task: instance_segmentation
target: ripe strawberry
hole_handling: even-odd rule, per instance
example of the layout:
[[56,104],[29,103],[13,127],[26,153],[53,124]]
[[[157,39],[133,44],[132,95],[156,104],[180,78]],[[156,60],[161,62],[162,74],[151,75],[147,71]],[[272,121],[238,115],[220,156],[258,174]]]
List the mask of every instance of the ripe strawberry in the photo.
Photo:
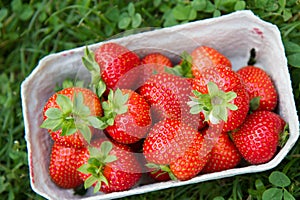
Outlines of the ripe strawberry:
[[135,92],[130,90],[123,89],[121,90],[117,89],[115,92],[111,91],[108,97],[108,101],[103,103],[104,115],[103,120],[104,118],[108,126],[105,128],[105,132],[116,141],[120,143],[127,144],[131,144],[136,142],[140,140],[145,136],[149,129],[152,122],[150,112],[150,107],[146,101],[142,96]]
[[224,132],[230,131],[235,129],[241,125],[246,117],[249,110],[249,97],[244,85],[239,75],[234,72],[231,68],[220,65],[212,68],[203,68],[200,78],[195,78],[193,82],[194,95],[189,103],[191,107],[191,113],[196,114],[201,112],[205,115],[205,120],[210,123],[217,123],[221,120],[225,121],[223,129]]
[[[206,163],[209,157],[209,153],[205,146],[204,137],[197,131],[189,126],[184,124],[177,120],[170,119],[166,119],[157,123],[153,126],[145,140],[143,148],[143,152],[147,162],[152,163],[152,166],[157,165],[161,170],[167,171],[172,179],[176,178],[180,180],[186,180],[191,178],[195,176],[199,173]],[[166,166],[163,165],[169,165],[169,168]]]
[[68,147],[63,146],[57,143],[54,143],[52,147],[50,158],[49,173],[50,176],[53,182],[58,186],[62,188],[70,189],[71,188],[75,188],[81,185],[83,182],[79,175],[79,173],[77,170],[78,166],[78,162],[84,154],[85,150],[85,148],[80,149],[76,148]]
[[[102,45],[95,51],[95,61],[99,64],[101,76],[106,85],[108,89],[113,89],[120,79],[124,75],[133,68],[137,67],[140,63],[140,59],[137,54],[136,54],[120,44],[110,42]],[[134,84],[134,80],[133,80],[127,79],[127,85],[124,85],[124,88],[130,88]]]
[[[262,69],[255,66],[245,66],[237,71],[237,73],[241,76],[245,83],[248,94],[249,92],[250,101],[252,101],[252,107],[251,105],[252,110],[267,110],[271,111],[274,110],[277,104],[278,95],[275,87],[271,79],[267,73]],[[257,100],[259,101],[254,101]]]
[[96,118],[102,115],[102,107],[99,99],[95,93],[90,90],[86,88],[72,87],[61,90],[50,97],[44,107],[43,111],[44,121],[41,126],[43,128],[47,128],[50,133],[53,140],[58,143],[70,147],[81,148],[87,145],[90,141],[93,135],[99,132],[93,127],[97,125],[94,123],[100,121]]
[[221,171],[233,168],[238,165],[241,159],[241,156],[239,152],[231,140],[226,132],[222,132],[217,139],[217,141],[214,145],[211,152],[211,156],[209,160],[205,166],[202,171],[204,173],[208,173]]
[[259,164],[268,162],[274,155],[276,153],[277,147],[279,144],[280,135],[283,130],[285,123],[282,118],[278,115],[270,111],[256,111],[251,114],[247,117],[245,121],[238,131],[232,133],[233,140],[240,153],[241,153],[245,160],[252,164]]
[[78,170],[80,171],[79,176],[85,181],[84,184],[85,188],[94,187],[94,192],[101,191],[105,193],[109,193],[114,192],[127,190],[131,188],[138,182],[141,177],[141,167],[137,159],[134,154],[130,151],[129,147],[121,144],[113,143],[105,139],[101,139],[99,140],[95,140],[91,147],[85,152],[85,156],[78,164],[82,166]]
[[200,46],[198,47],[192,51],[191,55],[192,57],[192,72],[194,76],[194,77],[199,78],[201,73],[201,70],[205,67],[214,67],[218,65],[223,65],[229,67],[231,67],[231,63],[229,59],[215,49],[211,47],[205,46]]
[[184,155],[180,157],[174,161],[170,163],[170,169],[171,171],[178,180],[188,180],[194,177],[201,172],[201,171],[204,167],[208,161],[211,155],[210,152],[210,148],[208,147],[203,135],[198,132],[195,138],[192,142],[188,149],[185,151]]
[[202,126],[202,121],[199,116],[195,116],[189,113],[189,107],[186,103],[189,101],[189,97],[192,93],[192,88],[190,83],[187,79],[170,74],[164,73],[159,73],[151,77],[140,87],[139,92],[147,101],[151,107],[152,111],[153,121],[156,122],[162,120],[166,118],[176,119],[181,121],[193,127],[197,127],[200,123]]
[[173,65],[170,59],[166,56],[160,53],[149,53],[151,54],[147,54],[141,61],[141,64],[158,64],[163,66],[172,67]]

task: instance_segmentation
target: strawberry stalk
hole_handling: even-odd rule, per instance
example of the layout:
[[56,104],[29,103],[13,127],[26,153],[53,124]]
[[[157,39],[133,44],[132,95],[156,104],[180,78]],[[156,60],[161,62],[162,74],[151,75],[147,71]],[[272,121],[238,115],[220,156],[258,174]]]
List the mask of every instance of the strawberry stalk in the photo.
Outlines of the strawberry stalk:
[[168,173],[170,178],[172,179],[170,180],[178,180],[171,170],[170,171],[170,167],[167,165],[161,165],[153,163],[148,163],[145,165],[149,168],[154,169],[153,173],[155,173],[160,170],[164,172],[161,175],[164,173]]
[[54,132],[62,129],[61,135],[66,136],[71,135],[78,131],[80,131],[86,141],[90,144],[91,138],[91,133],[90,126],[98,128],[103,124],[97,117],[91,115],[89,107],[84,104],[84,98],[82,92],[77,93],[75,91],[72,100],[66,96],[61,94],[57,94],[56,102],[60,108],[50,108],[44,113],[48,118],[41,123],[41,128],[45,128],[50,130]]
[[117,160],[117,157],[114,155],[110,155],[111,149],[112,151],[113,146],[111,142],[106,141],[101,144],[100,148],[93,147],[89,147],[89,150],[90,156],[87,163],[82,165],[78,169],[78,171],[88,175],[91,175],[85,180],[84,185],[85,189],[89,188],[90,187],[95,184],[94,189],[94,193],[98,192],[100,190],[102,182],[103,182],[107,185],[108,185],[108,181],[106,177],[103,174],[103,170],[106,165]]
[[193,93],[195,97],[190,97],[191,101],[188,102],[188,105],[191,107],[190,112],[192,114],[198,114],[201,112],[203,113],[205,117],[205,121],[209,121],[214,124],[220,123],[220,119],[221,120],[226,122],[228,118],[228,109],[231,110],[237,110],[238,108],[237,106],[231,103],[230,102],[236,98],[237,94],[233,91],[225,92],[219,89],[217,85],[213,82],[208,82],[207,86],[208,88],[208,92],[207,94],[203,94],[193,89]]
[[86,47],[84,53],[84,57],[82,57],[82,61],[85,67],[90,71],[91,77],[91,86],[93,90],[98,96],[99,97],[101,97],[106,90],[106,85],[102,79],[101,77],[101,73],[100,68],[98,64],[95,60],[95,56],[93,52],[88,49],[88,47]]

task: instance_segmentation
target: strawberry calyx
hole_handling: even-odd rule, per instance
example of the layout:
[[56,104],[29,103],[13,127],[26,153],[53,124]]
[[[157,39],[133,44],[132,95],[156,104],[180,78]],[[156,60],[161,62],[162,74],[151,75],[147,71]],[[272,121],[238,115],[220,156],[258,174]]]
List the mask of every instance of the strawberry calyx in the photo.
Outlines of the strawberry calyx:
[[192,78],[194,77],[192,73],[192,58],[190,54],[188,52],[184,51],[181,55],[181,62],[173,67],[171,68],[169,67],[165,67],[165,72],[170,74],[174,74],[174,75],[183,77],[188,78]]
[[88,49],[88,47],[86,47],[84,52],[84,56],[82,57],[82,61],[84,65],[89,71],[91,75],[91,83],[90,83],[93,90],[98,96],[99,97],[101,97],[106,90],[107,87],[106,86],[105,82],[102,80],[100,68],[98,64],[95,60],[95,56],[93,52]]
[[45,128],[53,132],[61,130],[61,136],[66,136],[71,135],[78,131],[82,134],[83,138],[89,143],[90,143],[92,135],[91,131],[89,127],[91,126],[97,128],[103,124],[96,116],[91,116],[91,112],[88,106],[84,105],[84,98],[82,92],[77,92],[79,93],[74,92],[72,100],[65,95],[61,94],[57,94],[56,102],[59,108],[50,108],[44,113],[47,118],[43,122],[40,127]]
[[86,164],[81,165],[77,170],[80,172],[85,174],[90,175],[84,182],[84,184],[85,190],[93,185],[94,185],[94,193],[98,192],[100,190],[102,182],[103,182],[107,185],[109,185],[107,178],[104,176],[103,171],[104,167],[109,163],[111,163],[117,160],[116,156],[110,154],[113,147],[112,143],[108,141],[103,141],[105,142],[102,142],[99,148],[93,147],[91,146],[88,148],[90,156]]
[[153,169],[153,171],[149,173],[155,173],[160,170],[163,172],[157,176],[159,176],[165,174],[163,173],[168,173],[168,174],[172,181],[173,180],[177,180],[176,176],[173,173],[168,165],[161,165],[153,163],[147,163],[146,166],[147,167],[151,169]]
[[237,110],[238,108],[237,106],[231,103],[230,102],[234,100],[237,96],[237,95],[234,91],[225,92],[219,89],[217,85],[213,82],[209,81],[207,85],[208,90],[208,94],[202,94],[202,93],[195,90],[193,90],[193,93],[195,97],[190,97],[191,101],[188,102],[188,104],[191,108],[190,109],[190,113],[193,114],[198,114],[201,112],[203,113],[205,117],[205,121],[209,121],[214,124],[218,124],[221,120],[226,122],[228,118],[228,109],[231,110]]
[[102,103],[102,107],[104,111],[104,115],[101,119],[104,124],[106,125],[102,126],[103,129],[107,127],[107,126],[111,126],[114,124],[114,120],[117,115],[120,115],[125,113],[128,111],[128,107],[127,103],[129,98],[129,94],[123,94],[121,90],[118,87],[115,91],[111,90],[110,91],[108,95],[108,100],[103,102]]
[[257,110],[258,109],[260,105],[260,101],[261,97],[259,96],[257,97],[255,97],[250,100],[250,110],[253,111]]

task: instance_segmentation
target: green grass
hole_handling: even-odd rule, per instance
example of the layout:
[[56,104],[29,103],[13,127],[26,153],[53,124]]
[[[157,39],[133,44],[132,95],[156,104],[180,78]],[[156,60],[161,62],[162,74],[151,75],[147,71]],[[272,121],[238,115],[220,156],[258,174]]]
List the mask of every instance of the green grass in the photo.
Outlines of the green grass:
[[[159,0],[125,1],[102,1],[90,0],[56,1],[36,0],[24,1],[18,0],[6,1],[0,0],[0,92],[0,195],[2,199],[44,199],[32,191],[29,181],[26,143],[24,139],[24,129],[20,99],[20,84],[30,73],[41,58],[51,53],[69,49],[105,40],[126,30],[139,29],[144,29],[148,27],[166,27],[197,20],[214,17],[230,13],[236,10],[250,9],[263,19],[277,25],[281,32],[287,55],[297,109],[300,110],[300,12],[300,0],[249,0],[245,1],[239,0],[203,0],[185,1],[173,0],[169,1]],[[274,170],[256,174],[236,176],[229,178],[169,189],[125,198],[126,199],[214,199],[261,199],[264,191],[271,189],[276,192],[276,197],[280,197],[281,192],[287,191],[297,199],[300,199],[300,143],[298,142],[285,159]],[[286,175],[291,182],[286,186],[277,186],[268,179],[273,171],[279,171]]]

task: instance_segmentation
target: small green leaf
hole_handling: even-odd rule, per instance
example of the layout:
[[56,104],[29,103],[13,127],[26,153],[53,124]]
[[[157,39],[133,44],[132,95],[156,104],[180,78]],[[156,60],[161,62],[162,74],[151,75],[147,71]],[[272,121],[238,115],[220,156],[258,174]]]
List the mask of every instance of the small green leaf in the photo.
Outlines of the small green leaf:
[[174,19],[181,20],[191,20],[195,19],[197,15],[196,10],[195,10],[190,6],[192,5],[183,5],[179,4],[174,7],[172,12],[174,17],[176,18]]
[[291,17],[292,19],[293,15],[290,9],[285,9],[284,8],[283,13],[282,17],[283,15],[283,19],[285,22],[288,21]]
[[84,185],[85,189],[89,188],[97,181],[98,181],[96,177],[92,176],[90,176],[85,180]]
[[90,143],[92,135],[91,131],[89,127],[85,125],[82,125],[78,126],[77,124],[77,128],[80,132],[84,138],[88,143]]
[[207,86],[208,90],[208,93],[213,97],[218,95],[220,90],[219,89],[217,85],[213,82],[209,81],[211,82],[208,82]]
[[132,28],[137,28],[141,25],[142,19],[142,18],[141,14],[137,13],[132,17]]
[[88,164],[84,164],[80,166],[77,170],[78,171],[85,174],[89,174],[88,169],[90,165]]
[[46,110],[45,115],[48,117],[46,118],[53,119],[60,119],[64,116],[63,115],[62,111],[58,108],[50,108]]
[[108,141],[104,141],[101,145],[100,147],[101,151],[101,152],[104,156],[108,156],[113,147],[113,144],[112,143]]
[[157,169],[158,167],[160,169],[159,165],[158,165],[154,163],[148,163],[144,165],[147,166],[145,167]]
[[73,121],[64,121],[62,127],[62,131],[61,136],[68,136],[74,134],[77,130]]
[[288,62],[288,63],[294,67],[300,68],[300,53],[293,53],[295,54],[291,54],[287,56]]
[[213,17],[217,17],[221,16],[221,11],[216,9],[213,13]]
[[131,1],[128,5],[128,12],[129,16],[133,17],[135,14],[135,8],[133,3]]
[[25,21],[31,18],[34,12],[34,9],[28,4],[24,4],[22,7],[22,11],[19,15],[20,19],[24,21]]
[[63,121],[62,119],[51,119],[47,118],[49,119],[44,120],[40,127],[43,128],[48,129],[54,132],[55,131],[59,130],[61,128]]
[[277,188],[272,188],[268,189],[264,192],[262,196],[262,200],[282,200],[283,195],[283,191],[281,189]]
[[158,7],[160,5],[162,0],[154,0],[153,3],[154,7]]
[[255,182],[255,186],[257,190],[261,191],[265,191],[266,189],[264,185],[264,184],[261,179],[257,179]]
[[290,185],[291,183],[290,179],[283,173],[278,171],[274,171],[274,173],[273,171],[269,177],[269,182],[276,186],[281,187],[285,187]]
[[214,197],[213,200],[226,200],[221,196],[216,196],[218,197]]
[[237,1],[234,7],[234,9],[235,11],[240,10],[244,10],[246,6],[246,2],[244,1]]
[[101,187],[101,181],[98,181],[94,188],[93,193],[95,193],[99,191]]
[[1,8],[0,11],[0,22],[2,22],[8,14],[8,10],[5,8]]
[[192,7],[196,10],[199,11],[204,11],[207,5],[207,1],[205,0],[195,0],[191,2]]
[[109,7],[107,11],[105,12],[105,16],[110,20],[116,22],[120,21],[119,20],[120,12],[117,6],[113,6],[115,7]]
[[104,163],[109,163],[113,162],[117,160],[117,157],[114,155],[109,155],[104,159]]
[[89,123],[89,125],[95,128],[103,130],[104,129],[107,127],[106,123],[101,120],[98,118],[94,116],[88,116],[87,119]]
[[72,112],[73,106],[73,104],[70,98],[66,96],[61,94],[57,94],[56,102],[59,106],[64,114],[68,114]]
[[284,190],[283,198],[284,197],[283,199],[286,200],[296,200],[294,196],[285,189]]
[[120,16],[120,19],[118,23],[118,27],[121,29],[126,29],[129,25],[131,22],[131,17],[127,16],[129,15],[127,14],[128,15],[124,14]]
[[195,105],[190,108],[190,113],[193,114],[198,114],[202,111],[202,107],[199,105]]
[[105,82],[101,79],[98,84],[97,89],[97,93],[98,97],[101,97],[103,95],[107,88]]

